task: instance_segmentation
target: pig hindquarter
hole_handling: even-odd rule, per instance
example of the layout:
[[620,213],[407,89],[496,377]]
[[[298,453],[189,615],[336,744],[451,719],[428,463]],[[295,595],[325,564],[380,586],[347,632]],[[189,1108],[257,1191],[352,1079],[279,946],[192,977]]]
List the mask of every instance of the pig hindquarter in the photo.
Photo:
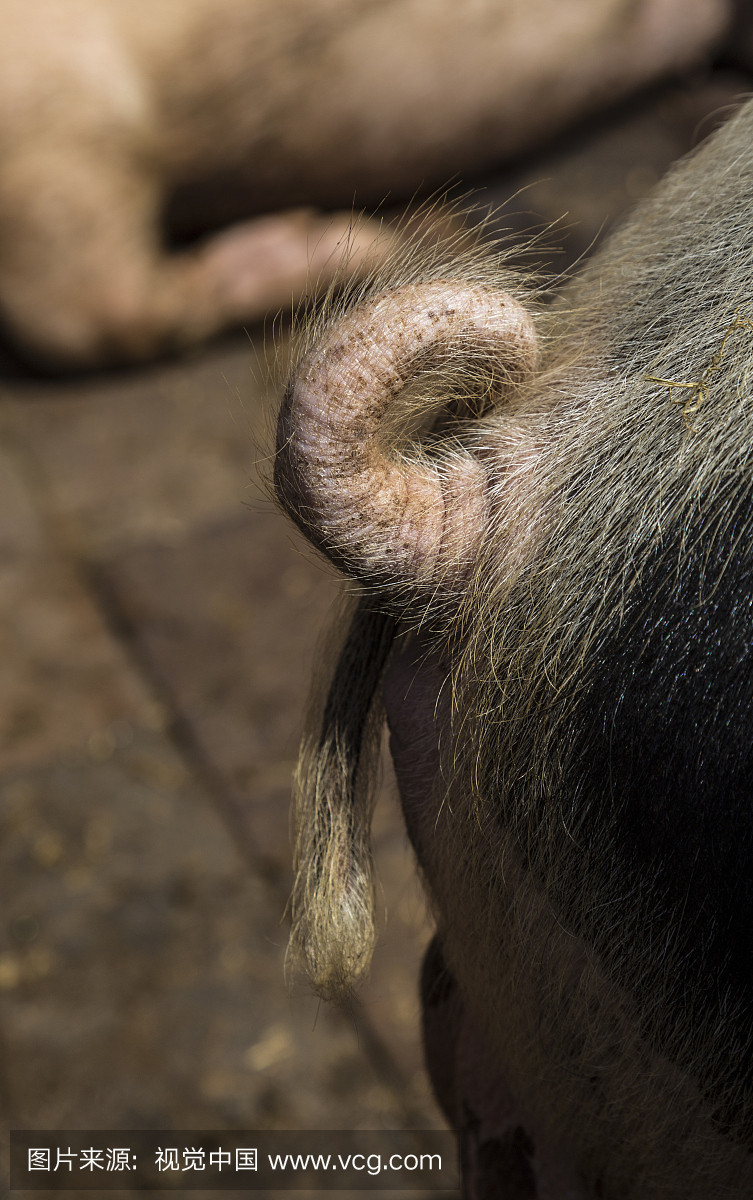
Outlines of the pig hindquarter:
[[[512,354],[504,386],[490,389],[507,404],[463,431],[444,453],[404,457],[396,448],[370,489],[379,500],[403,494],[400,537],[378,536],[366,494],[341,521],[364,469],[350,433],[338,452],[338,412],[300,439],[315,466],[307,475],[290,448],[299,435],[286,408],[281,493],[297,520],[334,559],[367,584],[368,603],[398,618],[407,641],[387,674],[388,712],[406,817],[437,913],[443,952],[471,1021],[548,1161],[562,1161],[587,1194],[615,1197],[746,1196],[753,1190],[750,1129],[753,883],[751,602],[751,409],[753,242],[753,106],[749,106],[675,171],[536,322],[541,352],[537,366]],[[340,363],[342,401],[357,410],[369,388],[369,369],[405,325],[405,284],[345,317],[346,345],[360,346],[356,368]],[[436,334],[395,360],[399,382],[437,361],[469,363],[468,304],[480,285],[467,265],[455,273],[447,263]],[[411,293],[411,306],[436,311],[440,267]],[[474,495],[453,506],[447,487],[462,465]],[[315,396],[320,374],[314,347],[301,370],[307,390]],[[458,337],[440,328],[456,313]],[[499,370],[487,356],[480,372]]]

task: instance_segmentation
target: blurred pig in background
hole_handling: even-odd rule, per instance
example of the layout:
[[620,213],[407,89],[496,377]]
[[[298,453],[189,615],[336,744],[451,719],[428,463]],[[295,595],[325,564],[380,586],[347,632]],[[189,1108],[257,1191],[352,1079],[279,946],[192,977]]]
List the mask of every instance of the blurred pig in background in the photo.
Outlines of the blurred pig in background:
[[[429,189],[519,154],[580,119],[650,82],[701,61],[727,35],[734,12],[727,0],[399,0],[375,5],[358,0],[167,0],[1,0],[0,15],[0,312],[5,331],[26,354],[47,365],[74,367],[141,358],[198,341],[229,325],[252,321],[299,298],[311,280],[328,284],[347,244],[352,270],[358,270],[379,225],[366,223],[350,238],[350,212],[322,216],[304,205],[351,209]],[[174,243],[227,224],[225,229],[188,248]]]

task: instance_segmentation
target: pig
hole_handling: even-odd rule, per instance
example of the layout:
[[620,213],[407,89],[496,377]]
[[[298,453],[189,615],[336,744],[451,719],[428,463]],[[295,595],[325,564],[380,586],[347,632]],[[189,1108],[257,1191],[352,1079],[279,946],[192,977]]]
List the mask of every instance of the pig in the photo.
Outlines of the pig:
[[366,972],[375,934],[369,829],[380,734],[385,713],[406,825],[437,922],[422,974],[425,1048],[437,1097],[459,1135],[465,1197],[536,1196],[560,1200],[682,1200],[753,1196],[753,101],[673,169],[588,262],[552,296],[507,264],[506,251],[448,244],[400,254],[365,286],[348,288],[303,332],[279,414],[274,484],[281,507],[352,582],[353,606],[304,741],[297,779],[293,949],[323,996],[342,998]]
[[[246,322],[297,301],[312,281],[325,287],[337,273],[346,247],[352,273],[365,272],[378,223],[352,228],[352,209],[430,189],[518,153],[587,113],[671,72],[687,69],[720,43],[738,7],[729,0],[479,0],[320,0],[161,0],[0,0],[0,322],[8,339],[40,366],[76,368],[137,359],[195,343],[228,325]],[[398,233],[385,229],[375,257],[391,252]],[[185,239],[222,224],[220,232],[186,246]],[[165,222],[184,248],[164,244]],[[338,210],[324,215],[311,205]]]

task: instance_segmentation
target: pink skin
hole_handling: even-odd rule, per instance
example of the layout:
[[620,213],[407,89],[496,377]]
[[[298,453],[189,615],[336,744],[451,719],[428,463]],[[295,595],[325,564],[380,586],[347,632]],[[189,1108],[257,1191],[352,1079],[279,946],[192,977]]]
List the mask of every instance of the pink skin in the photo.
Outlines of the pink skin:
[[378,431],[387,410],[413,375],[440,364],[452,352],[470,354],[496,378],[520,380],[532,371],[536,350],[535,332],[528,312],[509,295],[489,288],[441,281],[405,287],[359,307],[329,330],[297,369],[279,418],[277,466],[280,488],[290,512],[307,533],[345,572],[367,581],[429,593],[457,588],[473,562],[488,515],[487,474],[478,459],[458,448],[438,462],[424,459],[413,464],[388,458],[379,442]]
[[393,246],[396,238],[376,221],[353,222],[352,213],[335,213],[324,217],[308,209],[293,210],[241,223],[181,253],[165,254],[157,238],[158,196],[154,179],[142,180],[123,165],[118,173],[113,151],[106,172],[66,155],[52,201],[44,184],[51,156],[43,155],[5,164],[0,184],[0,209],[15,203],[13,219],[6,215],[0,247],[0,314],[10,330],[18,330],[39,363],[65,361],[71,366],[142,357],[202,340],[227,326],[260,318],[267,312],[294,307],[314,284],[326,288],[336,278],[343,281]]
[[[234,226],[210,239],[196,255],[196,268],[201,278],[197,285],[197,294],[208,294],[218,325],[241,321],[248,312],[263,312],[296,303],[313,284],[327,285],[337,276],[345,278],[363,267],[364,261],[375,256],[375,237],[382,252],[396,241],[374,221],[355,223],[351,213],[336,213],[326,218],[302,209],[277,215],[262,217]],[[346,247],[348,251],[347,264],[342,263]],[[214,320],[207,311],[206,323]]]

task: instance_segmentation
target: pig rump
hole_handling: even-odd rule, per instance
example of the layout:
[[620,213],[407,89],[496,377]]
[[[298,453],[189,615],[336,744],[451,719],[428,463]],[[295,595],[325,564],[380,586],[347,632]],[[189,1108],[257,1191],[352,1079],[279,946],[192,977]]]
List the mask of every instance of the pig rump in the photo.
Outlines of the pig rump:
[[[750,1196],[753,1137],[753,678],[751,609],[753,592],[753,338],[746,324],[753,290],[753,110],[751,104],[680,165],[560,295],[543,322],[548,349],[538,381],[554,400],[535,470],[536,547],[511,579],[494,532],[484,539],[458,618],[467,638],[456,662],[453,755],[454,826],[425,868],[445,927],[445,952],[491,1045],[522,1093],[551,1113],[552,1127],[611,1196]],[[532,936],[531,915],[538,903],[549,912],[549,933]],[[493,896],[494,916],[470,929],[465,912],[479,913]],[[565,950],[576,945],[586,952],[580,972]],[[683,413],[695,387],[695,413]],[[684,385],[673,392],[660,379]],[[511,971],[516,985],[500,986]]]
[[[753,926],[753,664],[751,660],[753,501],[753,340],[745,322],[753,289],[753,106],[749,106],[675,170],[536,322],[542,357],[507,407],[495,408],[462,436],[460,451],[476,459],[483,484],[482,531],[466,553],[437,554],[428,582],[385,543],[382,562],[352,559],[352,534],[336,547],[320,527],[317,543],[369,585],[364,604],[413,629],[419,648],[409,667],[425,680],[420,704],[394,681],[406,648],[391,660],[386,690],[404,807],[414,818],[415,769],[436,714],[434,808],[410,829],[437,914],[442,951],[490,1057],[527,1113],[536,1113],[545,1140],[566,1150],[586,1193],[617,1198],[750,1196],[753,1192],[751,933]],[[351,644],[350,662],[373,664],[372,686],[387,656],[368,633]],[[321,523],[328,499],[305,495],[305,510]],[[301,866],[316,876],[320,842]],[[379,312],[386,328],[394,317],[386,294]]]

